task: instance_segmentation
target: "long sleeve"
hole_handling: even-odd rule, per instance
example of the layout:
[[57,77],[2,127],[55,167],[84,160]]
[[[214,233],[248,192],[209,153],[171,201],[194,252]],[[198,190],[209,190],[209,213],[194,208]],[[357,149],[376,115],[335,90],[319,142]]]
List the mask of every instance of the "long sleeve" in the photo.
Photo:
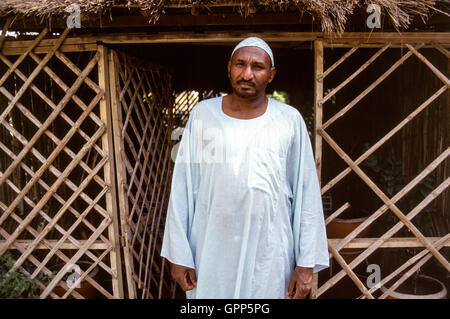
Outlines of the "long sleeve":
[[287,161],[287,176],[293,195],[291,216],[294,241],[294,251],[295,261],[297,266],[313,268],[314,273],[319,271],[329,266],[329,258],[326,233],[320,188],[317,174],[314,159],[311,143],[306,126],[303,119],[298,112],[294,132],[294,137],[289,150]]
[[172,179],[170,195],[162,246],[161,255],[166,258],[172,263],[192,268],[195,268],[194,260],[189,241],[191,228],[195,207],[195,197],[197,168],[194,159],[195,144],[194,141],[194,126],[195,108],[189,117],[180,142],[176,157]]

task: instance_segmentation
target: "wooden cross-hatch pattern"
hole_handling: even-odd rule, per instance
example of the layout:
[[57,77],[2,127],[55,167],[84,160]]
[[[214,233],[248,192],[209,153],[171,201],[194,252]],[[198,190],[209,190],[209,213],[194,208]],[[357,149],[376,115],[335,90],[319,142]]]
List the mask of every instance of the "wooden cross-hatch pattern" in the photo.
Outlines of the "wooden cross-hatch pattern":
[[195,105],[202,100],[217,97],[221,95],[221,93],[214,90],[206,90],[202,91],[192,90],[186,90],[176,94],[175,101],[173,109],[173,118],[174,126],[182,128],[185,127],[189,117],[189,115]]
[[160,255],[165,218],[165,213],[168,203],[173,162],[171,158],[172,147],[171,134],[173,129],[172,116],[174,102],[170,74],[160,67],[154,66],[123,54],[110,51],[110,70],[112,90],[113,122],[115,136],[118,191],[126,274],[129,298],[173,298],[176,287],[170,276],[169,264]]
[[[0,120],[1,124],[0,147],[0,255],[10,252],[14,261],[11,271],[21,271],[36,281],[41,288],[40,298],[86,298],[75,289],[84,280],[95,290],[98,297],[114,298],[123,295],[121,288],[119,248],[114,242],[112,199],[110,142],[107,136],[107,113],[105,100],[104,71],[104,57],[102,47],[85,56],[86,65],[82,68],[59,50],[69,32],[69,28],[61,33],[55,43],[43,56],[33,52],[48,33],[46,27],[22,55],[16,57],[0,54],[3,72],[0,81]],[[80,270],[79,279],[72,285],[68,286],[63,278],[72,267],[78,264],[88,265]],[[89,275],[95,268],[108,285]],[[47,275],[49,279],[44,280],[42,275]]]
[[[400,191],[390,199],[379,187],[361,168],[360,164],[377,150],[435,101],[440,96],[448,92],[450,84],[448,77],[429,61],[419,50],[425,43],[405,44],[406,50],[396,62],[386,67],[386,71],[360,93],[328,119],[323,119],[324,103],[345,87],[350,85],[352,80],[371,65],[381,55],[392,47],[388,40],[378,45],[379,50],[369,57],[365,63],[333,89],[324,94],[324,79],[337,69],[359,49],[363,47],[362,43],[316,40],[314,45],[315,51],[315,111],[316,117],[315,156],[317,169],[320,178],[323,166],[327,164],[327,158],[322,158],[323,143],[327,143],[347,165],[345,169],[321,187],[322,195],[327,193],[350,173],[354,172],[382,200],[383,205],[370,215],[365,221],[344,238],[335,239],[329,238],[329,250],[332,256],[343,269],[319,286],[317,276],[315,277],[312,298],[318,298],[341,280],[348,275],[361,292],[363,298],[374,298],[373,293],[390,281],[395,281],[378,298],[385,298],[422,266],[432,257],[436,258],[446,270],[450,272],[450,263],[439,251],[442,247],[450,245],[450,233],[438,238],[429,238],[424,236],[411,220],[416,216],[431,202],[448,189],[450,182],[448,175],[444,177],[443,181],[410,211],[405,214],[396,206],[397,202],[422,181],[449,157],[450,147],[444,145],[443,151]],[[326,130],[347,114],[353,107],[363,107],[360,102],[364,98],[407,60],[415,57],[425,64],[438,79],[442,82],[442,86],[419,106],[366,151],[358,158],[354,160],[339,146]],[[426,248],[405,262],[397,269],[387,276],[381,279],[379,283],[369,289],[354,272],[354,268],[381,247],[388,244],[392,247],[422,247]],[[355,238],[367,227],[389,210],[396,215],[399,221],[378,238]],[[324,51],[335,46],[350,48],[344,55],[324,71]],[[348,264],[341,255],[341,250],[345,247],[356,247],[365,249],[354,259]],[[326,225],[342,214],[351,205],[347,203],[337,209],[326,218]],[[405,225],[415,237],[415,241],[410,238],[391,238]],[[447,66],[450,55],[447,49],[435,42],[430,42],[426,46],[434,48],[441,53],[447,60]],[[398,281],[393,279],[400,275]]]
[[[0,48],[4,45],[0,60],[0,254],[11,253],[14,261],[11,271],[18,270],[35,279],[41,288],[41,298],[85,298],[74,286],[68,287],[64,279],[72,264],[88,263],[88,267],[82,269],[80,281],[84,280],[92,286],[100,298],[151,298],[174,297],[175,285],[170,276],[167,263],[159,256],[171,174],[172,130],[184,124],[194,101],[189,91],[181,93],[178,105],[165,69],[132,59],[107,48],[103,43],[114,42],[118,38],[68,37],[68,29],[56,36],[45,29],[32,41],[4,41],[4,31],[0,37]],[[448,60],[450,56],[445,35],[433,34],[427,42],[422,34],[406,34],[404,40],[379,33],[368,40],[359,34],[344,34],[341,40],[327,38],[323,34],[277,35],[269,36],[268,41],[314,41],[315,63],[315,154],[319,177],[328,160],[322,157],[323,146],[328,145],[345,162],[346,168],[322,186],[322,195],[326,194],[351,174],[356,174],[383,203],[364,223],[344,238],[329,238],[330,257],[335,259],[343,269],[319,286],[316,274],[311,298],[319,298],[348,275],[359,289],[363,298],[373,298],[384,283],[396,281],[388,290],[392,290],[433,257],[449,271],[449,264],[439,251],[450,244],[450,234],[428,238],[411,222],[427,205],[449,190],[448,168],[442,169],[444,179],[409,212],[400,210],[397,204],[428,176],[448,164],[449,148],[445,145],[401,190],[392,196],[387,196],[360,166],[367,159],[394,137],[405,132],[409,125],[449,90],[448,73],[432,63],[423,53],[422,48],[432,48]],[[389,78],[407,61],[415,58],[440,80],[441,85],[412,111],[405,115],[390,131],[355,160],[346,152],[331,129],[351,111],[360,107],[365,97]],[[366,258],[385,247],[420,247],[424,248],[372,288],[366,287],[354,270]],[[323,110],[336,94],[352,85],[355,79],[393,48],[403,48],[402,56],[385,69],[384,73],[331,117],[324,119]],[[357,70],[325,94],[323,81],[337,71],[356,53],[366,48],[378,48]],[[356,238],[365,228],[387,214],[393,214],[400,220],[377,238]],[[343,56],[324,71],[324,52],[332,47],[350,48]],[[342,256],[342,250],[347,248],[364,248],[363,252],[348,264]],[[325,219],[327,224],[345,212],[351,204],[345,203]],[[403,238],[393,237],[401,228],[408,228],[414,237]],[[158,42],[157,37],[136,36],[129,41]],[[225,34],[223,41],[235,43],[239,37]],[[93,269],[99,269],[100,278],[88,276]],[[41,273],[52,277],[48,282],[41,279]],[[390,292],[385,290],[379,297],[384,299]],[[191,38],[179,38],[187,42]],[[8,21],[3,30],[8,29]]]

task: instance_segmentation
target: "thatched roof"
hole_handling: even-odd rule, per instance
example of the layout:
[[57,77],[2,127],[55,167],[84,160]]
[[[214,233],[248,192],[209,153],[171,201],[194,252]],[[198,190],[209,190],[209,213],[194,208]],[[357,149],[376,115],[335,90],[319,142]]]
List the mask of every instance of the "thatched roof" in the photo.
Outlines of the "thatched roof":
[[[204,7],[221,5],[234,5],[237,11],[245,16],[261,10],[270,9],[280,13],[289,10],[295,10],[308,13],[314,17],[320,24],[323,31],[327,32],[336,31],[340,33],[344,31],[346,22],[349,16],[357,10],[361,10],[371,3],[380,5],[382,14],[388,16],[393,25],[398,29],[407,28],[415,16],[425,20],[432,12],[437,11],[449,15],[448,10],[449,0],[438,1],[434,0],[304,0],[249,0],[245,1],[239,0],[159,0],[0,0],[0,15],[13,15],[34,16],[47,18],[56,15],[67,15],[66,8],[71,4],[76,4],[80,6],[82,13],[90,15],[96,15],[106,13],[113,7],[118,6],[139,7],[149,18],[150,22],[156,22],[160,15],[164,14],[164,9],[183,6],[187,8]],[[447,10],[437,9],[438,4],[443,4]]]

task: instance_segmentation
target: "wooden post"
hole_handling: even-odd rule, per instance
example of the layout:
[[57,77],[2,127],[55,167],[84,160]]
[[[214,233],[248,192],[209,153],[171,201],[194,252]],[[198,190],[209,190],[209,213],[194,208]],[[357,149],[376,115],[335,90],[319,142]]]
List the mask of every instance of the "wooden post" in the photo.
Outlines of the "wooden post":
[[118,203],[120,214],[120,225],[122,233],[121,238],[121,243],[123,248],[125,269],[129,299],[136,299],[137,294],[134,279],[133,257],[130,246],[131,240],[130,228],[128,218],[128,210],[127,185],[125,167],[125,151],[122,130],[122,107],[119,98],[120,89],[119,76],[117,66],[118,61],[116,53],[111,49],[108,54],[110,85],[113,132],[115,145],[114,153],[115,153],[118,193]]
[[[314,136],[315,162],[320,186],[321,184],[322,142],[322,137],[317,133],[317,129],[322,126],[322,118],[323,112],[322,108],[323,88],[323,72],[324,68],[323,63],[323,58],[324,48],[322,40],[315,40],[314,43],[314,111],[315,119],[314,132]],[[317,298],[316,294],[318,286],[318,275],[316,272],[313,276],[312,290],[311,288],[310,298],[315,299]]]
[[112,280],[113,297],[122,299],[124,298],[123,283],[121,265],[120,243],[119,222],[119,216],[117,208],[115,177],[114,149],[113,142],[113,137],[109,80],[107,48],[100,44],[98,50],[100,57],[98,64],[98,68],[99,86],[105,90],[105,95],[100,101],[100,116],[102,120],[106,125],[107,131],[102,137],[102,150],[107,154],[109,159],[104,166],[104,179],[109,188],[106,194],[106,205],[107,211],[111,216],[112,222],[108,228],[108,236],[114,246],[110,253],[111,267],[114,273]]
[[314,105],[315,119],[314,134],[315,144],[314,142],[315,150],[315,160],[317,172],[320,185],[321,183],[321,169],[322,147],[322,138],[320,134],[317,134],[317,130],[322,127],[323,108],[322,110],[323,87],[323,55],[324,51],[323,42],[320,40],[316,40],[314,43],[314,56],[315,54],[314,61],[315,65],[314,70],[314,88],[315,92],[314,97]]

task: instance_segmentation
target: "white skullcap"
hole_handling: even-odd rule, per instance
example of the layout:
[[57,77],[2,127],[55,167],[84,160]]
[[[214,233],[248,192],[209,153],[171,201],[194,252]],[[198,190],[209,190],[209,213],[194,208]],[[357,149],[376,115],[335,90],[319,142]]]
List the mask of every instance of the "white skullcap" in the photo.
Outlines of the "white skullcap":
[[274,65],[274,59],[272,51],[268,44],[263,40],[257,37],[248,37],[237,44],[233,51],[231,55],[231,59],[233,55],[238,49],[239,49],[243,47],[247,47],[251,46],[260,48],[266,52],[269,56],[271,60],[272,64],[273,67]]

